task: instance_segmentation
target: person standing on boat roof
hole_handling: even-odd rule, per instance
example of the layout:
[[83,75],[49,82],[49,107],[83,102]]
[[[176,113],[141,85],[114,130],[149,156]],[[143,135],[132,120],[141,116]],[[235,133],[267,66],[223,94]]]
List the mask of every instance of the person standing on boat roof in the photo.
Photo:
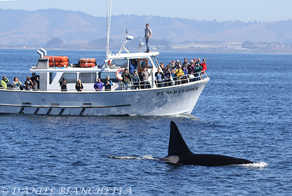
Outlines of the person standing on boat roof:
[[152,34],[152,30],[149,28],[149,24],[147,22],[145,30],[145,36],[146,48],[147,48],[146,52],[150,52],[150,48],[149,44],[150,38]]
[[129,88],[131,80],[131,75],[128,70],[127,67],[122,75],[122,79],[123,77],[122,81],[124,86],[124,90],[128,90],[131,88]]
[[94,85],[94,89],[97,91],[102,91],[103,87],[103,83],[102,83],[100,78],[98,78],[98,80]]
[[7,83],[9,83],[9,81],[7,77],[5,76],[4,75],[1,81],[1,86],[5,89],[7,89]]
[[111,87],[113,84],[111,79],[110,81],[110,76],[106,76],[106,79],[104,83],[105,89],[105,91],[111,91]]

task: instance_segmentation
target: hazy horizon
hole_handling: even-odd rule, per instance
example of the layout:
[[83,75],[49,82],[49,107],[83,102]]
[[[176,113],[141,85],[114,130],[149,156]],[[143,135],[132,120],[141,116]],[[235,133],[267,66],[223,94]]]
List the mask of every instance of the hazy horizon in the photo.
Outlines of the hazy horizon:
[[[255,21],[262,22],[271,22],[275,21],[288,20],[292,18],[292,13],[290,9],[292,6],[292,1],[288,0],[275,1],[271,0],[239,0],[235,1],[231,0],[217,1],[216,0],[194,1],[183,0],[179,2],[175,0],[148,0],[147,2],[143,2],[132,0],[113,0],[112,7],[112,15],[130,15],[132,14],[140,16],[145,15],[150,15],[164,17],[181,18],[212,21],[215,20],[220,22],[223,21],[236,21],[251,22]],[[41,0],[43,1],[35,0],[0,0],[0,7],[4,9],[23,10],[32,11],[40,9],[51,9],[49,8],[83,12],[93,16],[102,17],[106,17],[107,1],[105,0],[100,1],[88,0],[77,1],[65,0],[60,1],[58,0]]]

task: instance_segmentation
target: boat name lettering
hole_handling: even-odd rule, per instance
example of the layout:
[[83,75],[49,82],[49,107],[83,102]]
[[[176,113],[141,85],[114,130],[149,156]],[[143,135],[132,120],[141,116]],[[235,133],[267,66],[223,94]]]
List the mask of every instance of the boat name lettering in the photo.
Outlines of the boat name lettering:
[[158,91],[157,96],[166,95],[173,94],[182,93],[189,92],[193,91],[198,90],[198,87],[194,87],[192,88],[177,90],[175,90],[163,92],[159,92]]

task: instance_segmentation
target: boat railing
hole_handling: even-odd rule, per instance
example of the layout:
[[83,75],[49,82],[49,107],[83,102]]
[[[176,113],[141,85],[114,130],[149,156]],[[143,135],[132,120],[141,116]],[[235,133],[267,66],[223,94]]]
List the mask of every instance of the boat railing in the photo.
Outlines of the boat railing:
[[[145,89],[156,88],[160,88],[178,85],[189,83],[196,82],[206,79],[208,77],[206,73],[194,73],[196,74],[181,75],[183,76],[166,78],[159,82],[160,81],[154,80],[153,82],[149,81],[146,81],[132,82],[129,84],[125,84],[121,81],[117,83],[116,83],[112,86],[111,91],[124,90],[132,90]],[[0,87],[1,90],[17,90],[18,89],[11,87],[13,86],[9,86],[5,89],[2,87]],[[95,92],[95,89],[91,88],[93,89],[84,89],[80,92]],[[49,89],[46,91],[54,92],[58,92],[62,90],[60,88],[58,89]],[[76,90],[74,89],[67,89],[67,91],[61,91],[63,92],[76,92]],[[34,89],[29,90],[25,90],[25,86],[22,86],[24,92],[25,91],[39,91]],[[103,91],[107,91],[107,88],[106,90],[104,86],[102,90]]]
[[173,77],[163,79],[160,82],[156,80],[155,79],[152,86],[150,81],[147,81],[133,82],[129,85],[129,89],[123,82],[120,82],[118,88],[115,90],[135,90],[139,89],[156,88],[166,87],[171,86],[188,83],[203,80],[208,77],[206,73],[194,73],[196,74],[191,74]]

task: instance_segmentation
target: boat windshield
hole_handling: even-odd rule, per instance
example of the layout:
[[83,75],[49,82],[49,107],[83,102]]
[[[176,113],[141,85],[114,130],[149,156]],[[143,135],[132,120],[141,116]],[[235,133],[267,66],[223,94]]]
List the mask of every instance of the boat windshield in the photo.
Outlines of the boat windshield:
[[156,68],[160,67],[159,66],[159,63],[156,57],[154,56],[152,56],[152,60]]
[[112,59],[111,66],[109,67],[114,68],[127,68],[128,66],[128,59],[114,59],[113,61]]

